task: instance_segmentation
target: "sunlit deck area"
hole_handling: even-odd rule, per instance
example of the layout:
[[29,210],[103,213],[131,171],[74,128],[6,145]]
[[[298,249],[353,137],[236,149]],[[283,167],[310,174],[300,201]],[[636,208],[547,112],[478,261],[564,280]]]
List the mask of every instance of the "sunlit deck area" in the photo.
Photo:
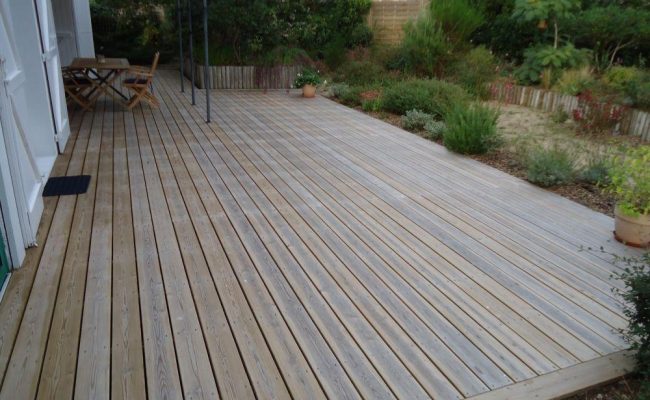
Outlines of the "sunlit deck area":
[[53,175],[92,175],[90,190],[84,195],[47,198],[36,247],[29,250],[24,267],[13,274],[0,307],[0,398],[113,399],[383,398],[550,398],[621,376],[631,364],[618,330],[627,324],[612,288],[622,285],[609,276],[617,270],[608,254],[580,249],[589,247],[623,255],[635,253],[612,239],[613,219],[385,123],[321,97],[308,100],[284,91],[213,91],[211,124],[204,123],[204,93],[197,91],[197,106],[191,106],[189,90],[180,93],[177,71],[160,71],[154,88],[161,107],[137,106],[132,112],[110,99],[98,102],[93,112],[71,114],[73,132],[64,155],[58,158]]

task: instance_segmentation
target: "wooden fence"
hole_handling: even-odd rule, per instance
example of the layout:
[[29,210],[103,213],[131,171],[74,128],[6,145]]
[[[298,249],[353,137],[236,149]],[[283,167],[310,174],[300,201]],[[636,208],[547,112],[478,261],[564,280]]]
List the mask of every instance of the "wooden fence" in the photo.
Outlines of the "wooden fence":
[[[569,95],[542,89],[531,87],[500,83],[491,84],[490,92],[493,100],[511,104],[515,104],[538,109],[549,112],[563,110],[571,115],[572,111],[578,107],[578,100],[576,96]],[[618,129],[621,134],[625,134],[639,136],[646,141],[650,141],[650,113],[634,109],[626,113]]]
[[[303,67],[299,65],[291,65],[289,66],[261,67],[259,66],[208,66],[208,72],[209,88],[214,89],[287,89],[291,87],[298,73],[301,72]],[[196,86],[201,89],[205,88],[204,75],[204,66],[199,64],[194,64],[195,72],[195,80]],[[185,61],[185,73],[186,77],[190,78],[190,71],[191,66],[189,60]]]
[[373,0],[367,19],[368,25],[373,29],[375,41],[380,43],[389,44],[397,44],[403,39],[403,27],[406,22],[416,18],[424,8],[429,4],[429,0]]

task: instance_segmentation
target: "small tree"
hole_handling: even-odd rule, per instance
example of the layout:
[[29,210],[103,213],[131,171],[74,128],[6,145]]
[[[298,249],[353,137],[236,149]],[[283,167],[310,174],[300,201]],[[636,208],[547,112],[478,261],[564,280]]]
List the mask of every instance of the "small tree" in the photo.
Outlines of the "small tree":
[[550,20],[553,25],[554,31],[554,36],[553,47],[557,50],[559,43],[559,21],[571,17],[579,8],[580,4],[580,0],[515,0],[515,5],[513,17],[520,20],[528,22],[535,21],[539,22],[539,26],[545,28],[546,24]]
[[622,49],[633,47],[643,43],[650,42],[650,11],[638,8],[624,8],[618,6],[596,7],[584,11],[568,21],[568,29],[576,42],[594,49],[595,58],[600,67],[610,67],[614,64],[617,55]]

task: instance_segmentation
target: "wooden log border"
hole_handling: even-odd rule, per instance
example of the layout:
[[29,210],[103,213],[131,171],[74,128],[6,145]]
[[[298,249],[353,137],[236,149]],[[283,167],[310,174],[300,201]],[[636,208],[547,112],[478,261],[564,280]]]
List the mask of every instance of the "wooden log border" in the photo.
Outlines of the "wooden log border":
[[[516,85],[500,83],[492,83],[490,87],[491,98],[497,101],[510,104],[514,104],[539,109],[548,112],[563,110],[571,115],[572,111],[578,107],[578,100],[576,96],[569,95],[538,88]],[[646,141],[650,141],[650,113],[632,108],[626,115],[618,128],[620,133],[628,135],[638,136]]]
[[[298,73],[302,71],[302,65],[284,65],[271,67],[257,66],[223,66],[208,66],[208,87],[212,89],[290,89]],[[195,81],[197,88],[204,89],[206,86],[204,82],[204,66],[200,64],[194,64]],[[191,64],[189,60],[185,60],[185,75],[189,80]]]

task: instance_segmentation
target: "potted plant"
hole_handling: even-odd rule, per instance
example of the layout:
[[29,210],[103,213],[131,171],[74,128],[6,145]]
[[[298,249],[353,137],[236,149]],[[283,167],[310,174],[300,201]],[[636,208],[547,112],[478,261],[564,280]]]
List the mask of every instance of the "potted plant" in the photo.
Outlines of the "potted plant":
[[615,158],[610,171],[610,182],[607,187],[608,192],[614,195],[617,201],[615,212],[615,237],[620,241],[626,244],[637,247],[650,247],[650,146],[642,146],[632,150],[625,155]]
[[314,98],[316,91],[316,86],[321,83],[321,78],[318,71],[314,70],[310,68],[306,68],[302,70],[302,72],[298,73],[293,85],[297,88],[303,88],[303,97],[310,98]]

